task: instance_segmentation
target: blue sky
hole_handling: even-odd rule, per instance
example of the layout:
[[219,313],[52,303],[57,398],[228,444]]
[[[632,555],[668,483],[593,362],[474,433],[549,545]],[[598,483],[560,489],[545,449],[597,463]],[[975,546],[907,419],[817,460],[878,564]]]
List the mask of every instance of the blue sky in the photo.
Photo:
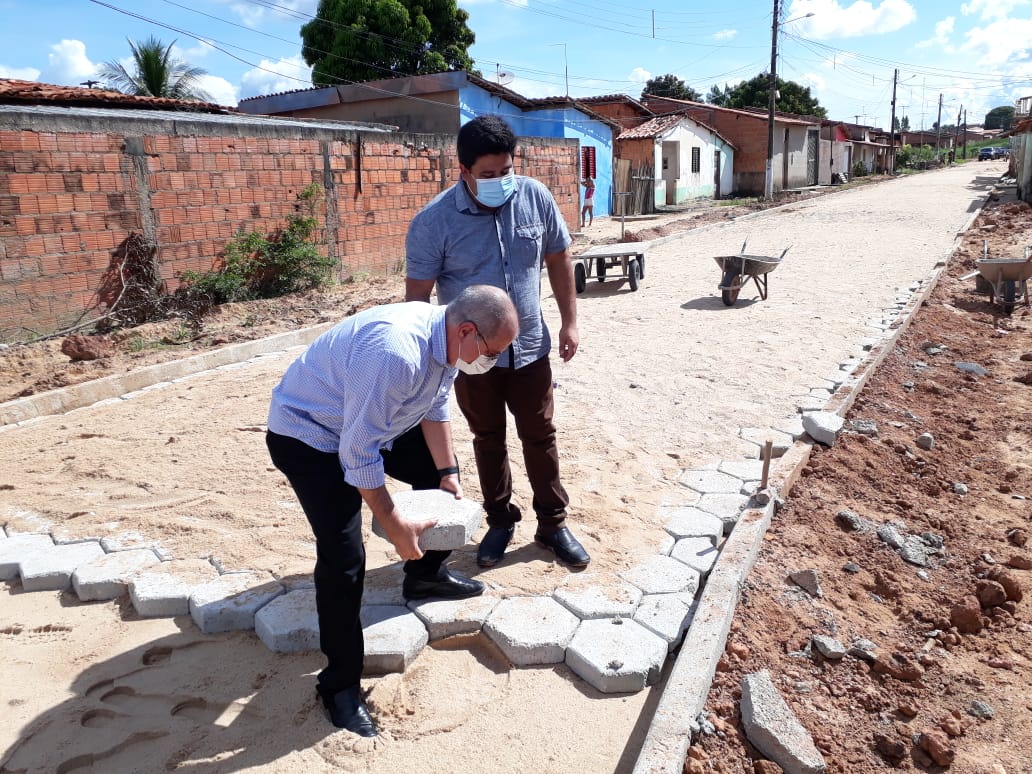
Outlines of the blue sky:
[[[1032,0],[784,0],[777,71],[780,76],[807,85],[833,118],[888,127],[894,71],[898,69],[897,114],[909,117],[911,128],[932,127],[942,94],[944,123],[953,123],[963,107],[969,124],[981,123],[987,110],[1032,93]],[[668,0],[459,0],[477,37],[470,52],[485,78],[510,80],[507,86],[527,96],[626,94],[638,97],[647,78],[672,72],[705,96],[712,85],[734,84],[769,70],[773,0],[728,0],[707,4]],[[94,77],[98,63],[129,56],[126,38],[176,40],[179,56],[210,73],[202,84],[219,104],[235,105],[240,98],[310,86],[310,72],[300,57],[299,27],[317,11],[315,0],[0,0],[0,76],[73,85]]]

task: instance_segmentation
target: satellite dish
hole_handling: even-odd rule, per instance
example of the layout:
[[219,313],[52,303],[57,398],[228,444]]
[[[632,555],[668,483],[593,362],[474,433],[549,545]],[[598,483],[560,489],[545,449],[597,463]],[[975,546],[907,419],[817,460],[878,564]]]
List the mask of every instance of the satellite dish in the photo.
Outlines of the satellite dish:
[[500,85],[507,85],[513,82],[516,77],[514,73],[506,71],[498,71],[496,74],[496,82]]

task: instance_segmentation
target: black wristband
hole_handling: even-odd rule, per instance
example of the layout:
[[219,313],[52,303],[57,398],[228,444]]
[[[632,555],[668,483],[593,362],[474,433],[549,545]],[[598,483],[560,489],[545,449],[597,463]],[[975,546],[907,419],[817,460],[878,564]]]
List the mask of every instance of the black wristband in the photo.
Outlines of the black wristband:
[[440,477],[443,478],[450,475],[455,475],[459,474],[460,470],[457,466],[452,466],[448,467],[442,468],[437,471]]

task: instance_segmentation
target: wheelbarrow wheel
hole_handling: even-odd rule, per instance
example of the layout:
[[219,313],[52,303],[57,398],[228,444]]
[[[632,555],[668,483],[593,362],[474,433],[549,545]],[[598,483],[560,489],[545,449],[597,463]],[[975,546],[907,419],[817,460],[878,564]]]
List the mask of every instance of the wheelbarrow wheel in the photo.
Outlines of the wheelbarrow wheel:
[[596,272],[598,282],[602,282],[605,280],[607,267],[607,259],[603,258],[596,258],[597,265]]
[[641,275],[641,270],[637,260],[630,260],[627,269],[630,289],[633,291],[637,291],[639,287]]
[[724,274],[720,285],[722,302],[726,306],[732,306],[736,303],[740,290],[742,279],[734,269],[728,269]]
[[722,301],[725,306],[732,306],[736,303],[739,293],[740,288],[731,288],[727,289],[722,289],[721,296]]
[[1003,284],[1003,298],[1002,309],[1005,315],[1011,315],[1015,307],[1016,289],[1016,282],[1013,280],[1006,280]]
[[583,293],[586,287],[586,272],[583,263],[577,263],[574,268],[575,278],[575,289],[578,294]]

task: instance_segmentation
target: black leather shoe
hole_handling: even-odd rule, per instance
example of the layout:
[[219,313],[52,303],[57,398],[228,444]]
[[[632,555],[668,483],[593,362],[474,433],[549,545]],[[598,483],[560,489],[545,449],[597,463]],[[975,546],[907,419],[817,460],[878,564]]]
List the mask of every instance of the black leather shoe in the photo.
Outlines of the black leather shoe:
[[332,722],[335,727],[344,729],[363,737],[373,737],[378,735],[375,725],[362,698],[359,686],[354,686],[338,692],[329,697],[322,695],[323,702],[329,713]]
[[515,529],[514,525],[507,528],[491,526],[488,530],[478,547],[476,560],[478,565],[484,567],[489,567],[498,563],[501,559],[514,534]]
[[408,600],[418,600],[436,597],[451,599],[459,599],[477,596],[484,592],[484,583],[453,572],[442,567],[436,576],[421,578],[406,574],[402,588],[403,596]]
[[554,533],[546,535],[540,533],[535,535],[535,542],[540,546],[553,551],[559,560],[572,567],[586,567],[590,562],[590,556],[577,539],[568,528],[564,527]]

